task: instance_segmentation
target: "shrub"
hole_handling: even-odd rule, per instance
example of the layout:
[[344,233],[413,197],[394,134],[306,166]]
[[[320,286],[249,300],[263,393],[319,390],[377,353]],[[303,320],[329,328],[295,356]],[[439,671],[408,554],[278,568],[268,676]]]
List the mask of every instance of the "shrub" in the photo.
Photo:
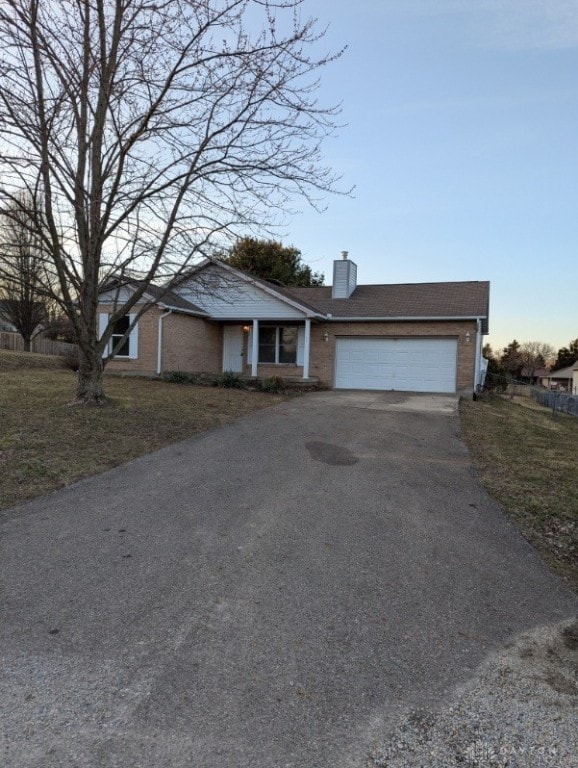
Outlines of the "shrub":
[[285,381],[281,377],[277,376],[273,376],[266,379],[259,381],[256,388],[260,391],[265,392],[276,394],[284,391],[286,386]]
[[76,372],[79,368],[79,352],[78,347],[74,346],[69,349],[61,356],[63,363],[64,367]]
[[178,370],[166,372],[163,376],[163,380],[170,383],[181,384],[198,384],[200,380],[200,375]]
[[222,388],[237,389],[241,389],[245,388],[245,381],[237,374],[232,371],[226,371],[214,380],[214,385]]
[[508,386],[508,378],[501,372],[493,372],[489,366],[484,384],[484,390],[489,393],[502,393],[506,391]]

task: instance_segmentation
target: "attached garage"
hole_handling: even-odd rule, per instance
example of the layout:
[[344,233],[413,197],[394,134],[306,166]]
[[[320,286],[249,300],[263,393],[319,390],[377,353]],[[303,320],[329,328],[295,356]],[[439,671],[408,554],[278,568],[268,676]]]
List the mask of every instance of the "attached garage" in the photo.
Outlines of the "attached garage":
[[386,390],[443,393],[455,393],[457,384],[457,339],[382,338],[378,337],[361,337],[336,338],[335,381],[335,389]]

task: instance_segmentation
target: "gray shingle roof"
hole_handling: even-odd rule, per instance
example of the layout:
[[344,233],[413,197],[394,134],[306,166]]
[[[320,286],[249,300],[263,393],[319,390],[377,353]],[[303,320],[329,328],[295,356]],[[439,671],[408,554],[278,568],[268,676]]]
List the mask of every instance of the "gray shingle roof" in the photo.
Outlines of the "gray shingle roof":
[[[207,317],[209,316],[205,311],[184,298],[174,291],[161,286],[150,283],[146,286],[143,299],[148,300],[152,299],[155,303],[159,303],[170,309],[178,310]],[[143,281],[131,278],[121,279],[113,278],[103,285],[100,290],[100,294],[123,287],[137,286],[142,287]]]
[[331,299],[331,286],[278,289],[280,293],[306,303],[323,314],[331,314],[333,319],[364,318],[370,319],[385,318],[475,318],[479,317],[484,319],[484,332],[488,332],[487,325],[489,302],[489,281],[472,281],[470,282],[459,282],[371,285],[359,285],[348,299]]
[[[310,310],[323,316],[331,315],[333,320],[415,319],[482,318],[483,333],[488,333],[489,299],[489,282],[483,281],[365,285],[359,285],[348,299],[331,299],[332,286],[292,287],[283,287],[254,276],[229,267],[234,272],[244,275],[249,279],[274,291],[280,296],[293,300]],[[208,317],[208,313],[181,296],[175,291],[149,284],[147,294],[169,308]],[[214,262],[209,261],[193,270],[190,275]]]
[[551,372],[547,375],[551,378],[569,379],[572,378],[573,370],[578,370],[578,360],[577,362],[569,366]]
[[206,312],[189,301],[185,299],[173,291],[154,285],[150,284],[147,289],[147,293],[164,305],[172,309],[180,310],[197,313],[200,315],[207,316]]

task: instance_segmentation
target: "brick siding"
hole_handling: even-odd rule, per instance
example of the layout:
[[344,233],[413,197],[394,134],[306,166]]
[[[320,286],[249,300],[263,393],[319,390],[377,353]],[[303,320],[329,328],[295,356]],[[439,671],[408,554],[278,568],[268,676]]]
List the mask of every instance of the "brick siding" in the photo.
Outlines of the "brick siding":
[[163,371],[179,370],[200,373],[219,374],[222,369],[222,358],[223,334],[222,327],[218,324],[188,315],[174,313],[164,320],[163,337],[163,354],[162,365]]
[[[179,370],[203,373],[220,373],[222,366],[222,328],[218,325],[190,315],[172,313],[163,319],[163,347],[161,361],[162,371]],[[138,319],[138,357],[134,359],[114,359],[107,363],[106,370],[112,372],[135,372],[151,375],[156,374],[158,349],[158,319],[165,311],[153,306]],[[105,305],[99,305],[99,312],[113,312],[113,307]],[[138,312],[138,305],[131,312]]]
[[[341,322],[312,324],[311,335],[310,375],[318,379],[329,386],[333,386],[335,373],[335,337],[444,338],[454,338],[458,339],[457,364],[457,391],[465,392],[473,390],[475,358],[476,323],[472,321],[450,321],[426,322],[373,322],[363,323]],[[469,342],[465,341],[468,330],[470,334]],[[323,340],[326,332],[328,336],[328,341]]]
[[[270,364],[258,364],[258,369],[257,374],[259,378],[268,378],[272,377],[289,378],[301,378],[303,375],[303,367],[290,364],[279,364],[279,365],[268,363]],[[251,375],[252,368],[251,365],[244,365],[244,373],[247,375]]]
[[[474,379],[476,338],[476,325],[474,321],[446,321],[428,322],[416,321],[412,322],[339,322],[312,324],[311,333],[310,376],[329,386],[334,386],[335,364],[335,341],[337,337],[442,338],[457,338],[457,392],[472,392]],[[191,316],[174,313],[164,319],[162,371],[179,370],[193,372],[219,374],[222,369],[223,331],[221,325]],[[158,319],[162,311],[155,306],[139,319],[138,360],[113,360],[107,366],[108,371],[137,371],[143,373],[155,373],[157,366],[157,351]],[[300,366],[290,365],[259,364],[258,377],[301,377],[304,369]],[[252,366],[244,365],[244,372],[250,375]],[[101,306],[98,311],[111,311],[111,307]],[[467,331],[470,335],[469,342],[465,340]],[[326,332],[329,340],[323,340]],[[247,342],[245,337],[245,356]]]
[[[157,333],[159,310],[155,307],[141,315],[138,321],[138,357],[134,359],[113,359],[106,364],[106,372],[137,372],[145,374],[155,374],[157,365]],[[104,312],[113,313],[114,307],[107,305],[99,305],[98,310],[99,314]],[[137,305],[131,310],[131,314],[138,312],[141,306]]]

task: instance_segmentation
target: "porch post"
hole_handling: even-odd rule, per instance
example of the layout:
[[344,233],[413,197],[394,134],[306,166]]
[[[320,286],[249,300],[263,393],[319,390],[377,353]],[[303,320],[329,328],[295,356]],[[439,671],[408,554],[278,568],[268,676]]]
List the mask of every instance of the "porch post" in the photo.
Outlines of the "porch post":
[[256,378],[258,373],[258,363],[259,341],[259,322],[257,319],[253,319],[252,340],[252,352],[251,375],[254,378]]
[[305,322],[304,347],[304,353],[303,376],[304,379],[309,379],[310,352],[310,343],[311,323],[311,319],[306,319]]

